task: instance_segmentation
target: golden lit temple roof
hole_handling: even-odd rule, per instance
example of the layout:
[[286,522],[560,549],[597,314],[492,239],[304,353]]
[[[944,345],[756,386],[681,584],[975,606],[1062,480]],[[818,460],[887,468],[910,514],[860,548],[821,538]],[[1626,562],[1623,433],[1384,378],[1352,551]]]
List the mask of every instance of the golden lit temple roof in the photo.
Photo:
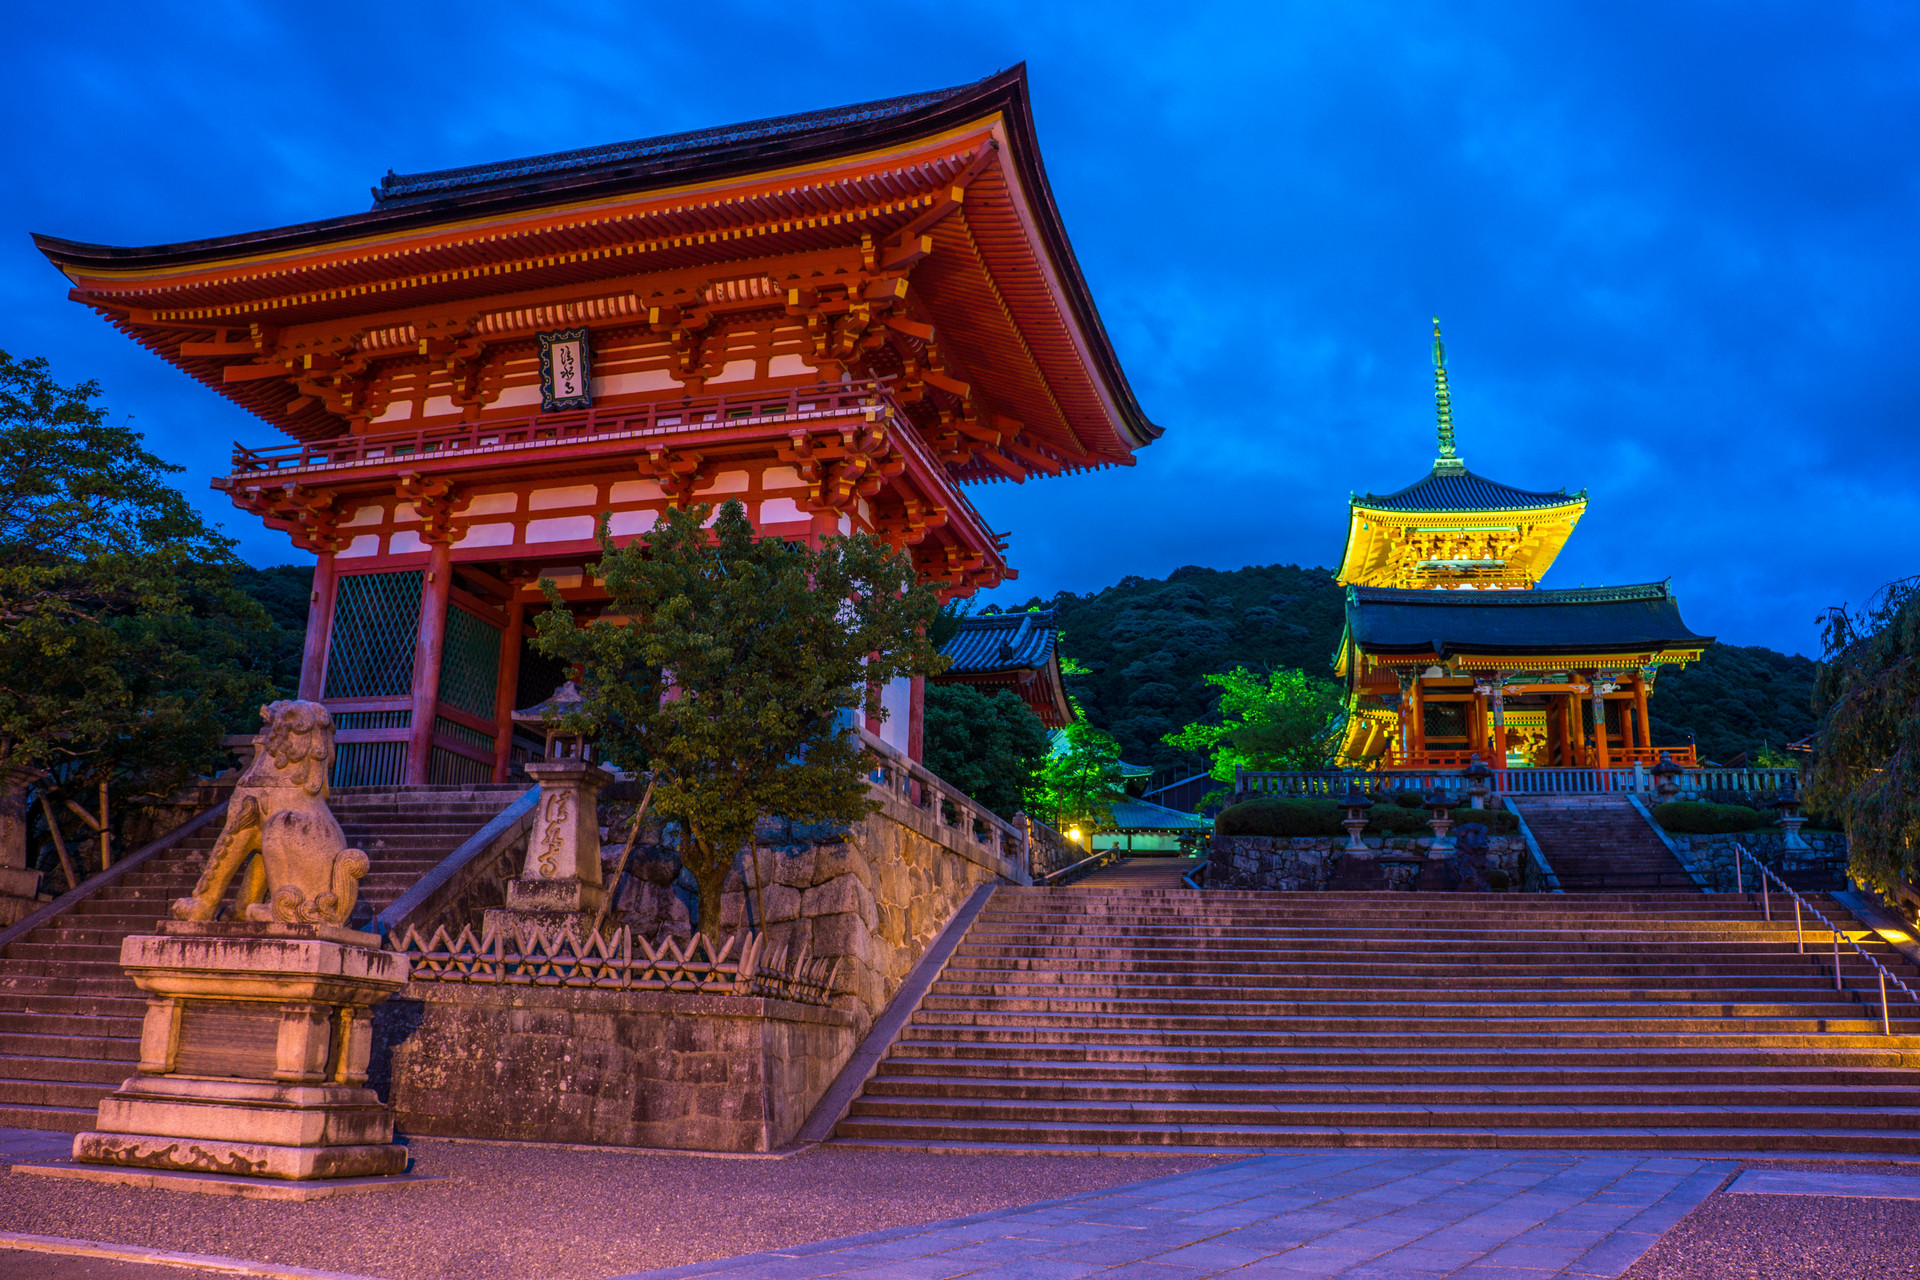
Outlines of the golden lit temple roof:
[[1337,580],[1346,585],[1409,589],[1460,587],[1532,588],[1538,584],[1586,509],[1587,494],[1519,489],[1471,472],[1456,452],[1444,347],[1436,318],[1433,344],[1439,453],[1428,475],[1393,493],[1351,496],[1348,538]]

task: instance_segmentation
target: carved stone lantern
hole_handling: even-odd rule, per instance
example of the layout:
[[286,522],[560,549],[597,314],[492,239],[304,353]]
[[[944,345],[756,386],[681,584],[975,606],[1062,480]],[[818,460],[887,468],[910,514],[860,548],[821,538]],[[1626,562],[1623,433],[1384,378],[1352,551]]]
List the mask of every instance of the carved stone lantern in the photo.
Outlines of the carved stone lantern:
[[1783,848],[1789,850],[1804,850],[1809,847],[1798,832],[1805,820],[1800,811],[1800,802],[1796,792],[1789,788],[1784,787],[1768,804],[1779,814],[1777,821],[1783,832]]
[[1366,848],[1360,834],[1368,824],[1367,812],[1375,803],[1370,796],[1355,783],[1350,783],[1347,792],[1339,801],[1347,815],[1341,824],[1349,833],[1349,842],[1345,847],[1347,851],[1362,851]]
[[1429,825],[1435,835],[1429,851],[1435,855],[1452,852],[1455,847],[1449,835],[1454,822],[1452,818],[1453,799],[1444,788],[1437,786],[1424,797],[1424,802],[1430,813]]
[[560,721],[585,701],[575,685],[567,681],[546,702],[512,713],[514,722],[539,728],[546,736],[545,760],[526,764],[526,773],[539,784],[542,794],[520,878],[507,881],[504,911],[488,911],[489,927],[534,925],[549,930],[584,931],[604,900],[597,795],[614,777],[592,762],[592,744],[585,735],[561,731]]
[[1469,765],[1461,774],[1468,784],[1467,793],[1470,799],[1470,807],[1476,811],[1486,808],[1485,800],[1491,794],[1494,772],[1476,753],[1471,756]]
[[1660,758],[1653,768],[1655,791],[1663,802],[1672,800],[1680,791],[1680,778],[1685,772],[1684,767],[1673,761],[1669,752],[1663,750],[1660,754]]

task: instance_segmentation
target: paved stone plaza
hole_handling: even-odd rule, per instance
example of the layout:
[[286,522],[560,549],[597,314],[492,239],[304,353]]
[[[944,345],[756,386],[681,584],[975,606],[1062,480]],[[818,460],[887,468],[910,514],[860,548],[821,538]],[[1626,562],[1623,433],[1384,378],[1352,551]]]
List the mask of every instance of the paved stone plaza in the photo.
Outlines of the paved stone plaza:
[[1331,1151],[1267,1156],[1037,1205],[716,1262],[646,1273],[646,1280],[803,1280],[831,1276],[941,1280],[962,1276],[1014,1280],[1064,1280],[1097,1275],[1129,1280],[1186,1280],[1229,1275],[1249,1280],[1339,1276],[1357,1280],[1401,1280],[1448,1276],[1492,1280],[1619,1275],[1732,1175],[1727,1162],[1627,1156],[1421,1151]]
[[[188,1280],[203,1274],[378,1280],[811,1280],[817,1277],[1168,1280],[1303,1280],[1308,1277],[1504,1280],[1622,1276],[1627,1280],[1698,1280],[1725,1275],[1890,1277],[1920,1274],[1911,1241],[1920,1225],[1920,1164],[1580,1153],[1399,1150],[1290,1151],[1197,1167],[1175,1160],[997,1156],[991,1158],[822,1149],[787,1160],[723,1160],[477,1144],[419,1143],[423,1161],[447,1175],[437,1190],[288,1206],[121,1188],[87,1188],[22,1229],[23,1204],[0,1210],[0,1280]],[[55,1154],[65,1135],[0,1130],[0,1153],[17,1160]],[[955,1216],[954,1180],[1004,1192],[997,1208]],[[662,1240],[704,1261],[637,1271],[615,1260],[661,1256]],[[863,1221],[891,1225],[849,1235]],[[1042,1199],[1047,1185],[1074,1192]]]

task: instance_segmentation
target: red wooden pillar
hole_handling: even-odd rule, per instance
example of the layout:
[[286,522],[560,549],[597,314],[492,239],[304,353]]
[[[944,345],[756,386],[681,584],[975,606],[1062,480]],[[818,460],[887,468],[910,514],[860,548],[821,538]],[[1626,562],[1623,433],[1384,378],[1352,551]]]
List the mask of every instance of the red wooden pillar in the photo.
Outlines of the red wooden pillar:
[[451,547],[449,541],[432,542],[423,587],[412,686],[412,718],[405,778],[407,785],[426,785],[429,780],[446,620],[451,584]]
[[498,784],[507,781],[510,764],[512,736],[512,714],[517,689],[519,664],[523,642],[525,604],[517,596],[507,605],[507,624],[502,640],[503,645],[497,686],[495,719],[496,739],[493,781]]
[[313,580],[298,691],[300,700],[317,701],[323,696],[326,665],[336,593],[334,554],[332,550],[321,550],[318,555]]
[[1645,673],[1636,674],[1635,683],[1635,710],[1637,725],[1638,747],[1647,750],[1652,749],[1648,708],[1648,693]]

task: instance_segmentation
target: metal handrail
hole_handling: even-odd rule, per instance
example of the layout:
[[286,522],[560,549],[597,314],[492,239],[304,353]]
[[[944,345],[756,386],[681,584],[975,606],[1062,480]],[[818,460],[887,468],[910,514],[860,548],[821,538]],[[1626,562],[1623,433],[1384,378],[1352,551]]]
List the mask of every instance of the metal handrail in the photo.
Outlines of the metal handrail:
[[[1796,917],[1796,941],[1800,954],[1806,953],[1802,912],[1809,912],[1830,930],[1834,951],[1833,967],[1835,990],[1845,992],[1840,965],[1840,941],[1844,934],[1816,907],[1788,885],[1740,842],[1734,840],[1736,883],[1736,893],[1745,897],[1742,859],[1750,859],[1762,874],[1761,891],[1764,919],[1771,921],[1769,880],[1794,900]],[[1890,979],[1915,1005],[1920,1005],[1920,996],[1848,935],[1846,943],[1878,971],[1880,1007],[1883,1034],[1891,1035],[1887,985]]]

